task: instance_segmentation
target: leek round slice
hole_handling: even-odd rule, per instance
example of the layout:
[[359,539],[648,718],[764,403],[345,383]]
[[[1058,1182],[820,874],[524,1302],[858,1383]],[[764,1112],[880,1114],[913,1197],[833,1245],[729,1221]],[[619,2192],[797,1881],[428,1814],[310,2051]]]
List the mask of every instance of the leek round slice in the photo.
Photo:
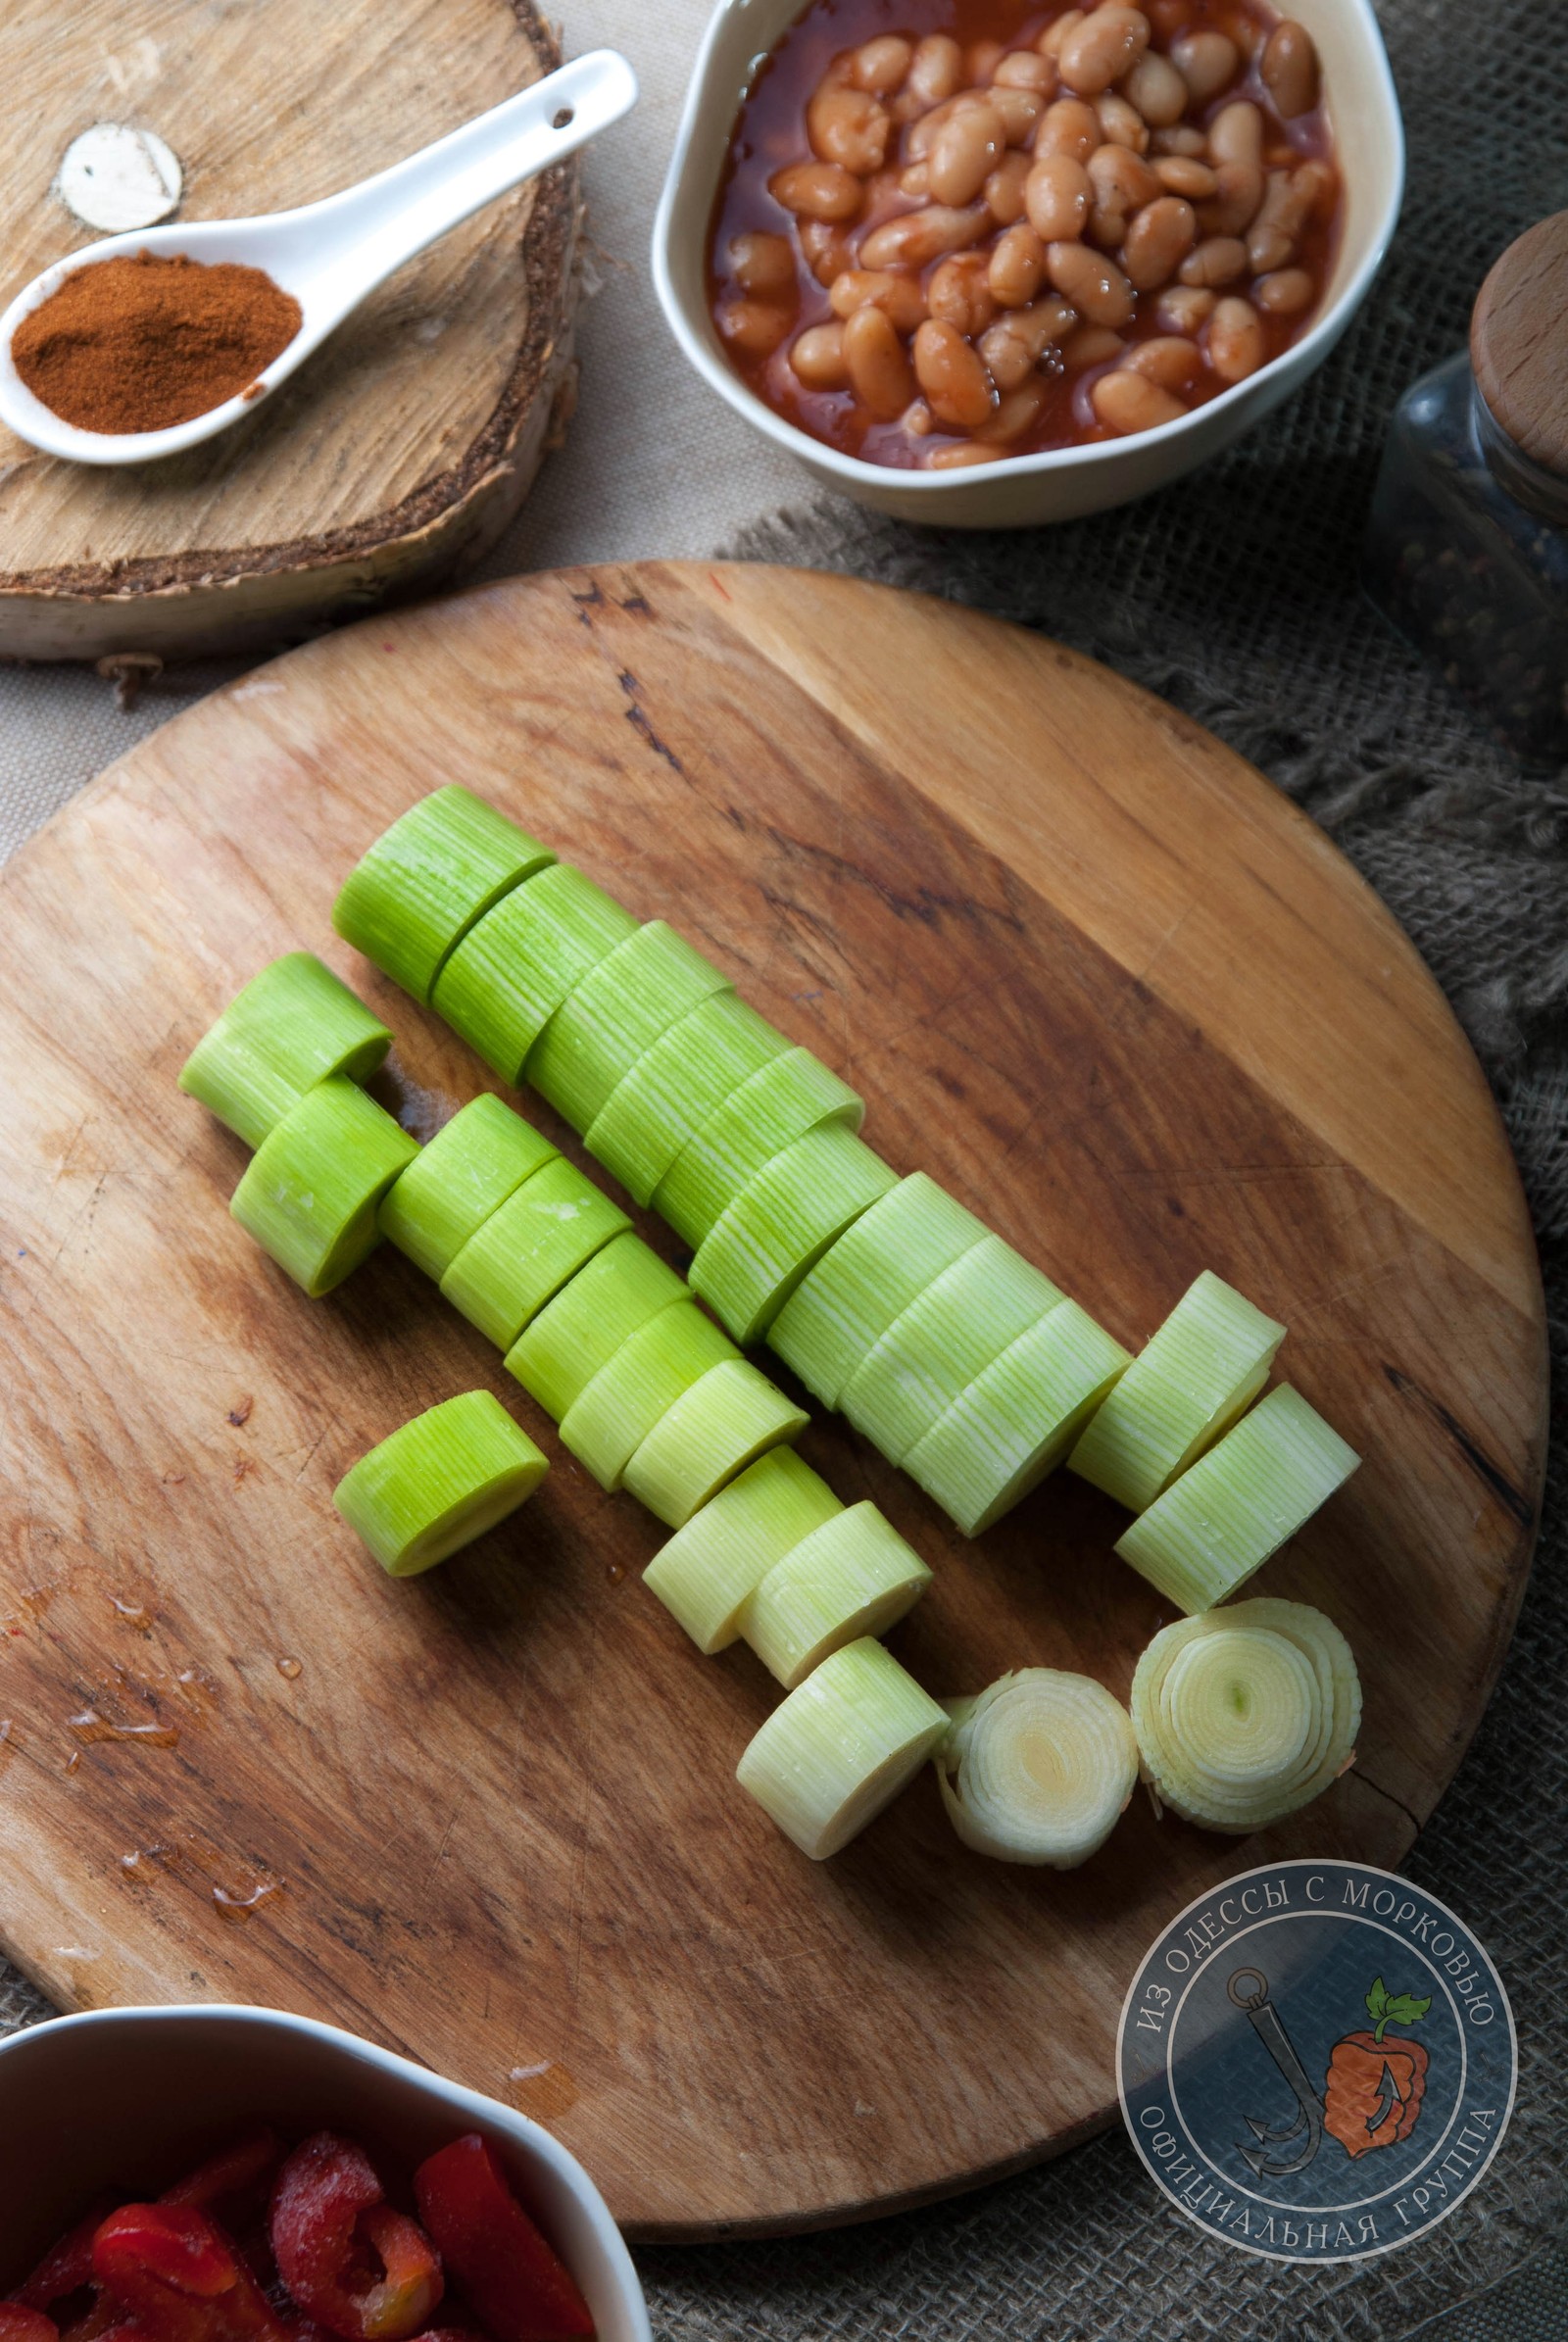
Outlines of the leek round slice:
[[588,1150],[620,1182],[639,1204],[646,1205],[683,1147],[710,1114],[748,1077],[789,1048],[788,1040],[733,993],[718,993],[701,1001],[662,1035],[621,1079],[585,1134]]
[[465,1244],[439,1282],[442,1295],[502,1349],[510,1352],[533,1317],[594,1255],[631,1226],[626,1214],[566,1159],[558,1156],[522,1183]]
[[1264,1386],[1286,1330],[1207,1270],[1200,1275],[1128,1369],[1087,1428],[1068,1461],[1072,1470],[1139,1513],[1242,1416]]
[[333,1074],[363,1083],[380,1066],[392,1043],[392,1034],[316,955],[301,951],[274,959],[245,985],[197,1045],[178,1075],[178,1087],[206,1107],[254,1149],[312,1087]]
[[841,1849],[892,1802],[947,1734],[950,1717],[874,1638],[865,1637],[835,1651],[785,1698],[753,1737],[738,1765],[736,1778],[803,1852],[814,1860],[826,1859]]
[[914,1172],[886,1193],[840,1236],[791,1295],[768,1332],[768,1344],[822,1403],[836,1409],[846,1384],[882,1334],[931,1283],[988,1233],[983,1223],[922,1172]]
[[667,1029],[703,1000],[734,990],[727,978],[666,923],[659,919],[643,926],[608,953],[579,983],[552,1017],[528,1056],[526,1078],[581,1135],[589,1130],[620,1082]]
[[843,1413],[892,1461],[899,1464],[979,1375],[1016,1340],[1064,1297],[1054,1284],[997,1236],[988,1234],[933,1281],[878,1340],[840,1394]]
[[953,1727],[935,1756],[943,1802],[960,1839],[976,1851],[1006,1862],[1064,1870],[1078,1867],[1102,1845],[1129,1801],[1138,1775],[1139,1749],[1127,1710],[1101,1684],[1083,1675],[1032,1667],[1005,1675],[974,1698],[947,1702]]
[[379,1209],[380,1232],[438,1284],[466,1245],[510,1195],[559,1154],[553,1145],[492,1094],[483,1093],[458,1111],[427,1144],[393,1186]]
[[432,1005],[505,1082],[519,1086],[528,1054],[549,1021],[575,986],[618,944],[637,931],[638,921],[574,866],[558,863],[508,895],[477,922],[450,955],[433,989]]
[[433,1567],[506,1518],[531,1494],[548,1472],[548,1459],[488,1391],[472,1391],[436,1405],[401,1427],[357,1463],[334,1489],[333,1502],[389,1575],[405,1579]]
[[735,1357],[710,1368],[675,1401],[634,1453],[624,1472],[621,1484],[669,1528],[681,1528],[729,1482],[760,1455],[797,1438],[809,1419],[749,1361]]
[[655,1208],[695,1251],[731,1200],[769,1160],[818,1125],[833,1122],[858,1132],[864,1115],[864,1101],[808,1049],[794,1047],[763,1065],[730,1094],[689,1140],[660,1183],[653,1199]]
[[770,1450],[717,1492],[664,1544],[644,1572],[644,1581],[707,1656],[737,1640],[743,1606],[778,1561],[844,1508],[827,1484],[787,1445]]
[[873,1503],[862,1501],[838,1512],[785,1554],[764,1577],[741,1613],[741,1634],[752,1649],[788,1691],[793,1689],[832,1652],[862,1636],[880,1636],[908,1612],[930,1583],[933,1573]]
[[904,1468],[943,1507],[966,1536],[978,1536],[1006,1514],[1063,1459],[1081,1428],[1130,1363],[1129,1354],[1071,1299],[1054,1304],[975,1379],[904,1457]]
[[617,1488],[632,1454],[678,1397],[714,1364],[739,1355],[729,1338],[689,1298],[673,1301],[623,1341],[564,1414],[560,1426],[562,1442],[607,1490]]
[[1233,1593],[1318,1510],[1357,1468],[1360,1458],[1290,1385],[1277,1387],[1188,1470],[1118,1539],[1114,1550],[1181,1610],[1193,1615],[1209,1609]]
[[684,1281],[634,1233],[623,1233],[596,1253],[530,1322],[506,1357],[506,1367],[558,1424],[625,1341],[671,1304],[690,1298]]
[[464,936],[500,899],[555,861],[554,854],[472,792],[452,783],[423,798],[378,838],[349,875],[331,913],[336,931],[421,1002],[428,1002],[443,964]]
[[760,1169],[723,1212],[696,1253],[689,1272],[691,1284],[742,1344],[760,1341],[800,1282],[847,1227],[899,1183],[891,1167],[845,1125],[830,1122],[808,1132]]
[[1146,1777],[1159,1803],[1203,1828],[1238,1834],[1263,1828],[1310,1802],[1352,1763],[1361,1711],[1360,1685],[1353,1654],[1340,1630],[1316,1609],[1293,1601],[1259,1597],[1178,1621],[1157,1635],[1138,1662],[1131,1692],[1132,1718]]
[[351,1079],[333,1075],[308,1092],[263,1141],[237,1186],[229,1207],[232,1215],[311,1297],[319,1297],[344,1280],[378,1244],[377,1208],[386,1191],[418,1151],[415,1141]]

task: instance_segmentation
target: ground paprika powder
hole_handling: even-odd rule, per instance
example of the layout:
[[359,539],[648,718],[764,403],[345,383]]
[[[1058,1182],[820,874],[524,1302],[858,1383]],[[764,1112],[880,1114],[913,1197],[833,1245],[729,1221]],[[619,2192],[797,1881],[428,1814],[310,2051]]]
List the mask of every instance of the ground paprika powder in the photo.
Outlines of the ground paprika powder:
[[12,338],[17,372],[37,399],[63,419],[85,430],[116,435],[163,429],[205,414],[247,388],[296,335],[302,322],[301,305],[261,269],[229,263],[206,265],[182,255],[163,256],[144,251],[84,267],[69,275],[56,292],[21,320]]

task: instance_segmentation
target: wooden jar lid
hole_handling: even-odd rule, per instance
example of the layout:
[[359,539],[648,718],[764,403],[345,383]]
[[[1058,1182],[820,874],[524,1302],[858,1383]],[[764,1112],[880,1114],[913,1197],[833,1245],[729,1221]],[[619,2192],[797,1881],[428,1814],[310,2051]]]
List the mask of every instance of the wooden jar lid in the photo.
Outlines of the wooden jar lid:
[[1568,211],[1540,221],[1506,250],[1488,275],[1474,308],[1470,353],[1478,387],[1497,425],[1530,459],[1551,472],[1568,478]]
[[[106,470],[48,459],[0,429],[0,659],[175,658],[276,644],[433,578],[495,539],[521,502],[569,394],[579,196],[570,163],[481,211],[383,285],[254,417],[183,456],[157,464]],[[384,168],[498,103],[560,63],[555,38],[532,0],[141,0],[116,17],[51,0],[10,0],[0,14],[0,87],[6,91],[7,135],[0,159],[0,306],[47,263],[94,239],[56,192],[65,151],[93,123],[118,122],[166,140],[183,171],[182,220],[243,215],[304,205]]]

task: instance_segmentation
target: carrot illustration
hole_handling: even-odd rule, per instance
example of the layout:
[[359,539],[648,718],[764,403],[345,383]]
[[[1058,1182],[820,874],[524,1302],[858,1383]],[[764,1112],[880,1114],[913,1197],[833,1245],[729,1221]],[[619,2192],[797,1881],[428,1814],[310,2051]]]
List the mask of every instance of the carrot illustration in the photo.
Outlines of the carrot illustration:
[[1383,2037],[1389,2025],[1408,2026],[1426,2017],[1432,1998],[1389,1993],[1379,1976],[1364,2002],[1374,2029],[1355,2031],[1340,2039],[1331,2053],[1324,2101],[1324,2125],[1353,2159],[1371,2149],[1392,2145],[1407,2137],[1416,2123],[1425,2089],[1429,2055],[1420,2042]]

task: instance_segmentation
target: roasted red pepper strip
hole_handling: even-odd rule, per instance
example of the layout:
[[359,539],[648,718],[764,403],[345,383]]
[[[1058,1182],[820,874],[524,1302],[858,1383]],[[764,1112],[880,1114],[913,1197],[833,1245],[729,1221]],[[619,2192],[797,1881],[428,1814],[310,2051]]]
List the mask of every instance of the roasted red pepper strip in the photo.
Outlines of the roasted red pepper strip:
[[105,2219],[93,2240],[92,2272],[111,2303],[119,2306],[148,2342],[284,2342],[279,2321],[234,2246],[209,2215],[195,2206],[147,2204],[124,2206]]
[[405,2342],[422,2328],[444,2293],[440,2263],[429,2239],[416,2222],[388,2206],[370,2161],[354,2142],[323,2131],[303,2142],[284,2163],[273,2193],[270,2237],[280,2275],[296,2305],[312,2319],[350,2342]]
[[591,2313],[569,2271],[519,2204],[490,2144],[478,2133],[466,2135],[423,2162],[414,2176],[420,2215],[450,2272],[496,2342],[572,2342],[595,2333]]
[[122,2199],[107,2190],[95,2200],[86,2215],[57,2240],[11,2298],[16,2304],[44,2313],[93,2284],[92,2241],[106,2215]]
[[161,2204],[187,2204],[206,2209],[270,2188],[284,2155],[283,2142],[271,2128],[264,2126],[241,2136],[169,2188],[158,2199]]
[[53,2320],[42,2313],[14,2302],[0,2300],[0,2342],[59,2342],[59,2330]]

